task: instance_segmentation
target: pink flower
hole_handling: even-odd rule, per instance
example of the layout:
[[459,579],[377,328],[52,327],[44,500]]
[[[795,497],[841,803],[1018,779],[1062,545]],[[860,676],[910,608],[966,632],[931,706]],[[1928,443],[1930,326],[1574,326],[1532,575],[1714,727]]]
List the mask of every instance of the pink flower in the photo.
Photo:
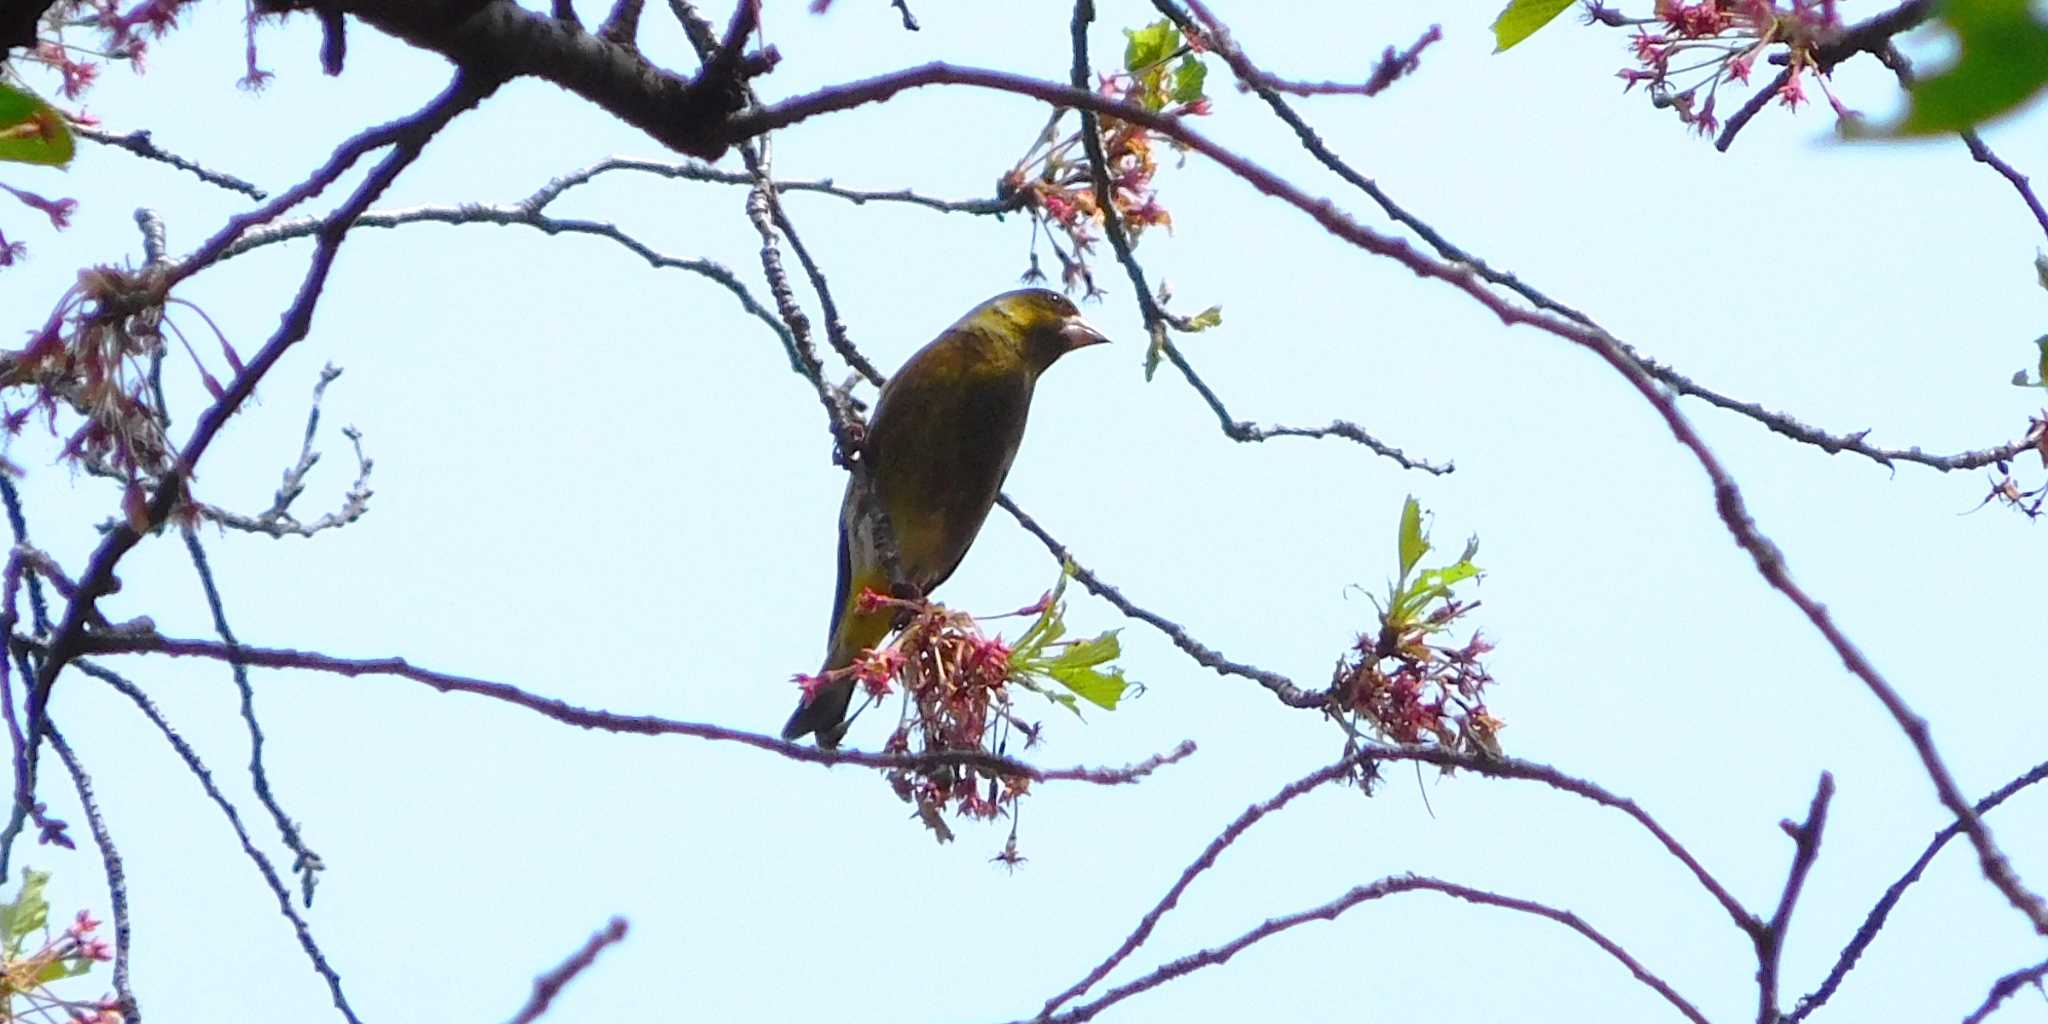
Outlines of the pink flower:
[[1748,84],[1758,50],[1752,49],[1729,60],[1727,65],[1726,74],[1728,79]]
[[1787,107],[1794,110],[1807,99],[1801,84],[1799,73],[1796,69],[1780,88],[1778,94],[1781,102]]
[[68,228],[70,217],[77,207],[77,200],[69,199],[50,200],[39,195],[5,185],[0,183],[0,188],[12,193],[21,202],[45,213],[49,218],[56,229]]
[[792,681],[801,688],[803,700],[808,703],[816,698],[818,692],[829,680],[824,674],[814,675],[799,673],[792,676]]

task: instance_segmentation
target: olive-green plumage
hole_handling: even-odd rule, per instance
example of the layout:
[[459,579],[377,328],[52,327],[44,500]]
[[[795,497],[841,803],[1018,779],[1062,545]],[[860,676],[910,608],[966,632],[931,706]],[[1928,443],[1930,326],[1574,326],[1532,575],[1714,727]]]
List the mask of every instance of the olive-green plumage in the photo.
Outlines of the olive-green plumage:
[[[905,577],[925,595],[944,582],[960,563],[991,509],[1022,440],[1034,387],[1039,376],[1066,351],[1105,340],[1063,295],[1041,288],[1002,294],[981,304],[912,356],[881,390],[861,453],[889,517]],[[892,589],[868,522],[858,520],[851,482],[841,508],[837,590],[823,673],[849,665],[865,650],[879,645],[895,625],[893,609],[861,613],[857,600],[864,589],[886,594]],[[855,685],[851,679],[828,683],[795,710],[782,732],[788,740],[815,732],[820,746],[836,747]]]

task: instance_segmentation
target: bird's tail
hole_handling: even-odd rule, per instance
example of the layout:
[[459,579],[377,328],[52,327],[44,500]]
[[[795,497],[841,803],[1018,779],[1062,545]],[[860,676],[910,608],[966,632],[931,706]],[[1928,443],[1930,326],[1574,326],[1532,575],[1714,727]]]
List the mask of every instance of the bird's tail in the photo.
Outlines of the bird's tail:
[[[819,746],[829,749],[836,747],[845,730],[844,719],[855,689],[855,680],[848,678],[830,682],[818,688],[809,700],[800,703],[783,727],[782,738],[792,741],[815,732]],[[853,664],[864,651],[881,643],[893,626],[894,612],[887,609],[864,613],[859,610],[855,599],[849,599],[835,618],[832,642],[820,674]]]
[[818,746],[828,749],[836,747],[845,727],[843,720],[854,690],[854,680],[846,679],[821,686],[808,701],[803,702],[795,709],[782,729],[782,739],[794,740],[816,732]]

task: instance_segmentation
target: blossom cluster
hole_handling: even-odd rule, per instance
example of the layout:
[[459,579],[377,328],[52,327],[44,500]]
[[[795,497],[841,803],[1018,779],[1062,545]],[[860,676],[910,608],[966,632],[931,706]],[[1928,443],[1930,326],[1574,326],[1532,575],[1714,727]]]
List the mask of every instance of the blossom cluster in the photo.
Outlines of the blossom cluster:
[[[1027,152],[999,181],[998,195],[1018,201],[1034,221],[1034,245],[1026,280],[1042,280],[1035,243],[1042,232],[1060,265],[1065,290],[1097,294],[1088,262],[1104,219],[1080,128],[1062,136],[1058,130],[1063,111],[1045,129]],[[1183,35],[1166,21],[1125,33],[1130,39],[1123,70],[1098,74],[1097,94],[1105,99],[1171,117],[1207,115],[1211,106],[1203,90],[1207,70],[1199,56],[1205,47],[1198,36]],[[1151,226],[1172,227],[1172,219],[1153,185],[1160,166],[1157,151],[1161,145],[1178,148],[1180,144],[1136,123],[1101,114],[1095,120],[1114,207],[1133,244]]]
[[[52,435],[63,439],[59,458],[96,475],[121,480],[128,486],[123,506],[132,527],[146,529],[146,488],[158,484],[176,463],[176,451],[163,426],[166,421],[153,379],[173,337],[193,363],[204,386],[217,398],[226,393],[186,336],[166,314],[167,305],[182,301],[166,297],[162,270],[97,266],[86,268],[22,349],[0,352],[0,389],[25,388],[25,403],[0,402],[0,424],[9,445],[30,423],[40,421]],[[214,333],[228,367],[239,374],[243,365],[233,346],[215,329]],[[198,308],[184,304],[211,329],[213,324]],[[0,459],[0,470],[20,472],[13,464]],[[75,426],[66,424],[66,412],[79,418]]]
[[1330,706],[1355,739],[1363,726],[1381,740],[1406,745],[1432,743],[1457,753],[1496,757],[1500,752],[1497,736],[1504,723],[1488,711],[1484,694],[1494,681],[1483,660],[1494,646],[1475,630],[1461,645],[1444,639],[1480,603],[1458,597],[1457,587],[1479,580],[1483,573],[1473,561],[1479,544],[1473,537],[1455,562],[1436,568],[1423,568],[1421,563],[1431,550],[1421,505],[1411,496],[1404,502],[1397,535],[1398,574],[1380,608],[1378,629],[1360,636],[1335,667],[1330,690]]
[[[68,101],[81,99],[97,79],[105,63],[125,63],[138,73],[146,70],[150,42],[161,38],[177,26],[178,19],[195,0],[138,0],[125,6],[117,0],[59,0],[43,15],[36,45],[23,53],[27,60],[47,67],[60,77],[59,91]],[[238,84],[249,89],[261,88],[273,75],[258,67],[254,31],[263,16],[252,3],[244,17],[245,71]],[[80,36],[89,36],[90,42],[80,42]]]
[[80,911],[69,926],[32,949],[27,943],[9,953],[0,964],[0,1010],[8,1020],[23,1019],[63,1020],[71,1024],[123,1024],[125,1018],[118,1000],[110,997],[87,1001],[75,1000],[56,995],[48,986],[54,981],[84,975],[93,964],[113,959],[112,946],[96,933],[101,923],[87,911]]
[[1360,716],[1381,738],[1404,745],[1432,742],[1455,752],[1477,755],[1499,755],[1498,733],[1505,723],[1488,711],[1483,695],[1494,680],[1481,660],[1494,646],[1477,632],[1459,646],[1432,643],[1432,637],[1470,611],[1478,602],[1446,601],[1423,620],[1403,626],[1390,624],[1377,633],[1361,636],[1350,653],[1340,662],[1333,680],[1333,696],[1340,705]]
[[1655,106],[1673,111],[1681,122],[1702,136],[1715,134],[1723,124],[1717,110],[1717,94],[1724,84],[1748,85],[1760,59],[1784,64],[1784,73],[1772,83],[1777,100],[1792,110],[1808,100],[1805,83],[1811,78],[1841,119],[1855,116],[1830,90],[1816,56],[1819,45],[1842,25],[1834,0],[1655,0],[1651,17],[1631,18],[1596,3],[1589,10],[1589,21],[1635,30],[1629,41],[1633,64],[1617,72],[1627,90],[1644,84]]
[[[913,755],[974,751],[1003,755],[1014,732],[1028,744],[1036,739],[1038,727],[1019,719],[1012,706],[1011,647],[999,636],[986,635],[972,616],[931,602],[901,600],[865,590],[858,599],[863,613],[893,608],[904,624],[888,644],[865,652],[850,665],[815,675],[798,675],[795,680],[809,698],[822,685],[851,678],[868,698],[877,702],[901,690],[904,698],[899,724],[882,746],[884,754]],[[985,821],[1003,817],[1028,788],[1029,779],[972,765],[935,763],[890,771],[886,778],[898,796],[915,807],[920,818],[944,840],[952,836],[943,819],[949,812],[963,819]]]

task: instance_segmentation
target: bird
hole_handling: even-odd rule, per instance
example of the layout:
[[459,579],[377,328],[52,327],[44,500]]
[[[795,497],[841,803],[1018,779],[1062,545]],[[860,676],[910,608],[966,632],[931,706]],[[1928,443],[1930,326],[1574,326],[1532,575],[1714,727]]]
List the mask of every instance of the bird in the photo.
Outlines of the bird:
[[[1024,435],[1031,400],[1039,377],[1066,352],[1109,341],[1065,295],[1048,289],[1028,288],[1003,293],[979,304],[909,358],[882,387],[859,454],[889,520],[904,579],[923,597],[944,582],[962,561],[995,502]],[[890,594],[893,587],[868,517],[862,516],[856,481],[849,480],[839,516],[837,589],[821,675],[849,665],[884,640],[896,625],[897,608],[860,609],[862,591]],[[856,682],[850,676],[819,685],[801,700],[780,734],[787,741],[814,734],[820,748],[837,747]]]

